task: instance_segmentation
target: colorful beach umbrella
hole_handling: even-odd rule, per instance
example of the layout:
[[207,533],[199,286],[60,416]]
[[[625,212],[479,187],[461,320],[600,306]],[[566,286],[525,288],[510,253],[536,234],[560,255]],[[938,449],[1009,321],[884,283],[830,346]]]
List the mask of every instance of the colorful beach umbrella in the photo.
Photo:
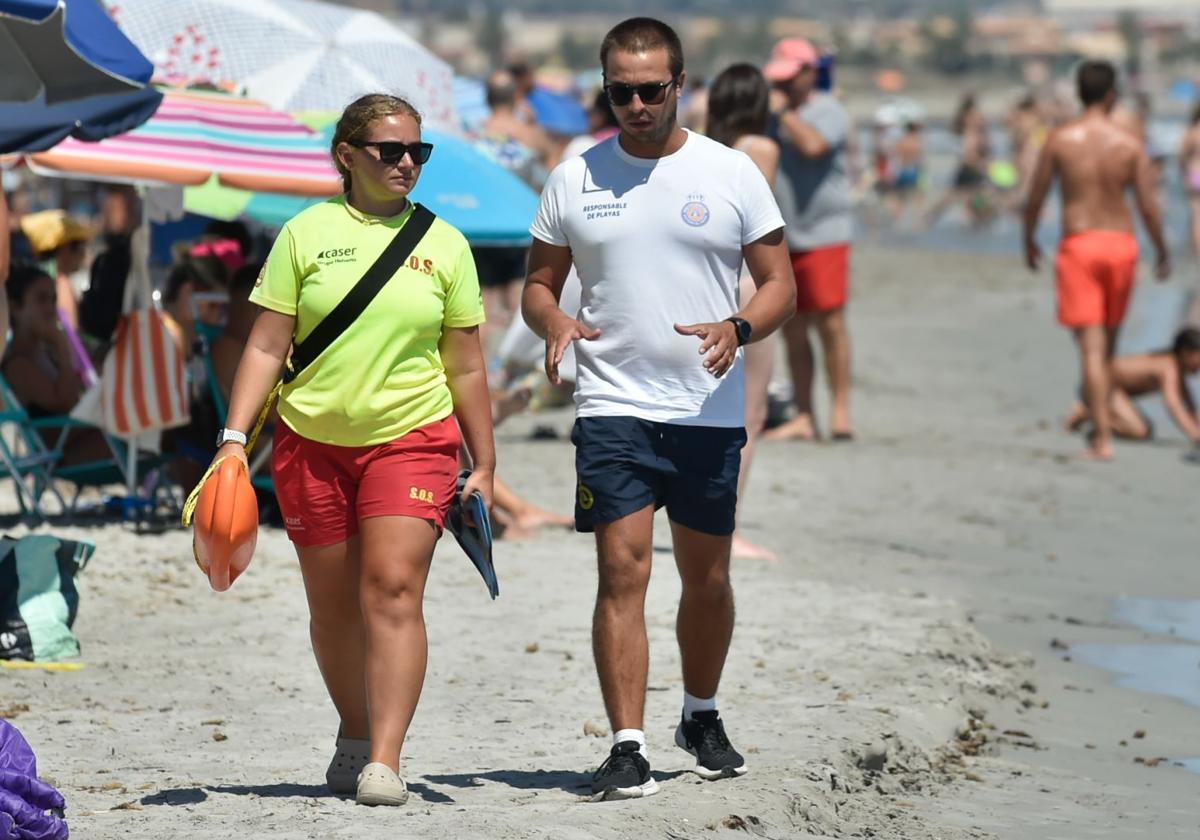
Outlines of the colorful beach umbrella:
[[161,101],[161,93],[148,86],[154,67],[124,35],[94,0],[0,0],[0,153],[48,149],[69,135],[93,141],[132,129],[149,117]]
[[[424,167],[412,196],[458,229],[475,245],[527,244],[530,240],[528,229],[537,210],[538,197],[524,182],[479,152],[466,141],[434,129],[423,128],[422,137],[436,147],[430,160]],[[243,215],[268,225],[279,226],[313,202],[295,197],[233,190],[210,184],[185,190],[184,207],[191,212],[220,219],[232,219]],[[322,148],[327,150],[332,137],[333,125],[323,128]]]
[[53,176],[149,185],[201,185],[214,178],[223,186],[305,196],[328,196],[340,190],[340,181],[319,135],[287,114],[271,109],[257,101],[198,91],[168,91],[156,114],[142,126],[130,132],[92,144],[68,139],[51,150],[29,156],[27,162],[36,173]]
[[384,92],[405,96],[421,111],[427,124],[457,132],[452,68],[391,21],[372,11],[313,0],[104,0],[122,28],[153,62],[160,75],[176,85],[191,85],[202,81],[241,92],[282,111],[341,110],[348,102],[365,93]]

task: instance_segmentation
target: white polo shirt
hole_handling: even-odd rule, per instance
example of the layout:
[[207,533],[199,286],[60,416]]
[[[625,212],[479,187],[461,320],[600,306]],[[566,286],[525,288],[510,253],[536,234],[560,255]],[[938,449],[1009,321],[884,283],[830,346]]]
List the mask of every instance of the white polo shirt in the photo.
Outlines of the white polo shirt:
[[602,332],[600,339],[575,341],[578,369],[575,396],[578,416],[630,416],[652,421],[711,427],[744,426],[744,377],[741,351],[732,369],[719,380],[703,369],[699,337],[678,335],[673,326],[721,321],[738,311],[738,279],[743,260],[742,247],[785,225],[766,179],[747,155],[689,130],[685,143],[676,153],[657,159],[636,158],[623,151],[616,136],[561,164],[549,175],[530,234],[551,245],[570,247],[583,289],[579,321]]

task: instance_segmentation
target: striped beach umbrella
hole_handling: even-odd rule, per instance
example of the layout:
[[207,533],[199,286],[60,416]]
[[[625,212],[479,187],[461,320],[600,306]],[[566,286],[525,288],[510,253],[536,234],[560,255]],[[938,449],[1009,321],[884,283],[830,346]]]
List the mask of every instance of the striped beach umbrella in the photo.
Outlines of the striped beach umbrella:
[[321,136],[287,114],[271,109],[259,102],[210,92],[168,90],[156,114],[137,129],[93,144],[69,138],[50,150],[28,156],[30,168],[42,175],[145,185],[202,185],[214,178],[219,184],[240,189],[306,196],[327,196],[339,193],[341,184]]
[[[431,128],[423,128],[421,138],[434,144],[434,153],[424,168],[411,196],[462,232],[473,245],[527,245],[530,239],[528,229],[537,210],[538,196],[525,183],[463,139]],[[202,187],[190,187],[184,191],[184,206],[188,211],[220,219],[232,219],[243,215],[268,225],[279,226],[315,201],[307,199],[260,192],[235,190],[210,183]],[[331,144],[336,115],[311,114],[296,116],[315,128],[320,127],[324,149]]]

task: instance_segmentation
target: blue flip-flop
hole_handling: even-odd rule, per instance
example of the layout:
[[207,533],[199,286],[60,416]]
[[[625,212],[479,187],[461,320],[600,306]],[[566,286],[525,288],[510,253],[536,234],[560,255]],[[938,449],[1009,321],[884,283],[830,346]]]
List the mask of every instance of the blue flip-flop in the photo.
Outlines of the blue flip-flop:
[[483,578],[493,600],[498,596],[499,588],[492,557],[493,540],[489,514],[482,494],[474,490],[466,501],[462,502],[462,492],[471,472],[463,469],[458,478],[455,497],[446,515],[446,527],[454,537]]

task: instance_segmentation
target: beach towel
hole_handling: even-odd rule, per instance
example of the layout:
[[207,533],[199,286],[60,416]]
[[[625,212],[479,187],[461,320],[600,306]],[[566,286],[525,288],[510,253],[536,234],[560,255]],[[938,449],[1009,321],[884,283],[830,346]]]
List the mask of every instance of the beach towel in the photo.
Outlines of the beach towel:
[[79,594],[75,581],[76,574],[84,567],[94,551],[94,545],[88,542],[66,540],[46,534],[36,534],[16,540],[8,536],[0,537],[0,660],[55,661],[80,655],[80,646],[71,629],[78,610]]

